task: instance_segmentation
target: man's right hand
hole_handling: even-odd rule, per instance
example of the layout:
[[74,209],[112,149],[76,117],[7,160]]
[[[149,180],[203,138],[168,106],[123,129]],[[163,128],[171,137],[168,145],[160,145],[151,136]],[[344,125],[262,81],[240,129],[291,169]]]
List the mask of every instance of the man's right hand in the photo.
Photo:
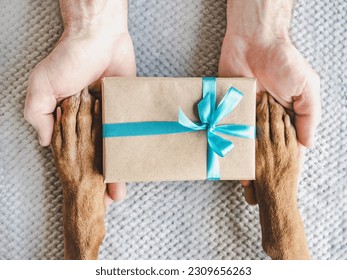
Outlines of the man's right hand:
[[[127,6],[124,2],[122,7],[116,7],[112,0],[88,1],[93,4],[83,4],[87,1],[71,1],[61,0],[61,11],[64,23],[64,31],[59,41],[51,53],[36,66],[29,77],[28,90],[24,113],[25,119],[32,124],[38,134],[40,145],[45,146],[50,145],[53,128],[53,112],[58,101],[75,94],[104,76],[135,76],[136,70],[134,52],[131,38],[127,29]],[[114,9],[114,15],[106,9]],[[127,1],[114,1],[118,3]]]
[[[36,65],[29,78],[27,95],[24,112],[24,117],[34,127],[38,134],[39,141],[42,146],[48,146],[51,142],[54,121],[53,114],[58,101],[77,93],[89,85],[106,76],[136,76],[135,56],[132,41],[128,32],[127,21],[127,0],[116,1],[110,0],[75,1],[61,0],[60,4],[64,27],[64,31],[56,46],[48,56]],[[111,200],[118,200],[125,197],[125,185],[110,184],[108,188],[108,195]]]

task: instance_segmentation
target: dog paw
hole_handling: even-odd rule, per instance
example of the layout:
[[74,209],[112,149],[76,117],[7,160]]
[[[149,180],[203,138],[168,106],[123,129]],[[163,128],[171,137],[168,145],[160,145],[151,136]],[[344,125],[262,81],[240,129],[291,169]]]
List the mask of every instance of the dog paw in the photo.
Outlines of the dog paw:
[[67,188],[83,187],[84,184],[88,185],[102,182],[101,167],[101,108],[98,100],[96,100],[89,94],[86,88],[82,92],[63,100],[56,110],[56,117],[53,134],[52,142],[52,146],[57,167],[63,186]]
[[286,113],[283,107],[275,101],[271,95],[264,93],[261,101],[257,108],[257,129],[256,152],[256,184],[258,188],[256,196],[260,196],[259,189],[266,190],[266,189],[280,193],[285,189],[296,188],[299,172],[298,144],[295,129],[291,123],[290,118]]

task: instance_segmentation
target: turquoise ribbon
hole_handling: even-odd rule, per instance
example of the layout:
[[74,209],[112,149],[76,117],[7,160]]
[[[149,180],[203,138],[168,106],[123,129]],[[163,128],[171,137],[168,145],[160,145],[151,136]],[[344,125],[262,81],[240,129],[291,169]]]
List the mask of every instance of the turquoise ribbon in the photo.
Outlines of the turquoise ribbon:
[[203,97],[198,104],[198,111],[200,122],[194,122],[189,119],[179,107],[178,122],[137,122],[119,123],[103,124],[103,138],[114,137],[139,136],[158,135],[192,132],[206,130],[206,135],[208,144],[207,153],[207,179],[212,180],[220,180],[220,169],[218,156],[223,157],[229,153],[234,148],[234,143],[216,134],[219,133],[249,139],[255,139],[255,126],[237,124],[217,125],[221,120],[232,112],[234,108],[238,105],[243,97],[243,94],[232,86],[227,92],[216,108],[216,78],[212,77],[205,77],[203,80],[202,92],[203,90]]

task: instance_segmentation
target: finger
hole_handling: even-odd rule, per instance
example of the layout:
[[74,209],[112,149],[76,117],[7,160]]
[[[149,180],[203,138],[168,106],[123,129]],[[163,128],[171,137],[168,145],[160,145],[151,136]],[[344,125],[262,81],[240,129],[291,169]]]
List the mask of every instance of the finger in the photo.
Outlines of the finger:
[[61,108],[59,107],[57,107],[56,112],[56,119],[54,125],[52,140],[52,147],[55,154],[59,151],[61,150],[62,143],[61,126]]
[[101,129],[102,125],[101,120],[101,108],[99,100],[95,100],[94,108],[93,113],[92,133],[92,138],[95,142],[98,138],[101,138]]
[[35,70],[34,70],[29,78],[28,87],[28,91],[25,103],[24,113],[24,117],[34,128],[38,134],[39,143],[43,146],[48,146],[51,142],[52,135],[54,122],[53,113],[55,109],[56,105],[56,100],[54,96],[51,88],[46,78]]
[[269,112],[268,97],[268,93],[264,93],[261,102],[258,104],[257,109],[257,138],[260,140],[259,143],[265,142],[270,140],[269,123]]
[[295,125],[297,132],[299,142],[306,147],[309,148],[314,146],[314,135],[317,124],[317,118],[315,115],[311,114],[309,115],[296,115],[295,120]]
[[250,186],[251,182],[250,180],[240,180],[240,184],[244,187]]
[[83,145],[87,143],[90,143],[92,135],[91,136],[92,120],[92,108],[94,108],[94,101],[92,96],[88,93],[88,89],[86,87],[81,93],[79,110],[78,113],[77,131],[78,139],[81,145]]
[[62,125],[63,145],[69,146],[71,145],[75,145],[77,141],[76,127],[77,119],[78,112],[80,104],[80,93],[77,94],[63,100],[61,104],[62,114],[61,121]]
[[109,196],[113,201],[121,201],[125,199],[126,195],[126,184],[124,183],[111,183],[107,184],[107,193]]
[[106,207],[110,205],[114,202],[110,197],[107,192],[108,191],[105,191],[104,196],[104,204]]
[[321,111],[320,90],[320,82],[318,74],[313,73],[310,78],[306,81],[306,85],[302,94],[298,97],[294,98],[294,110],[296,115],[295,118],[295,126],[297,133],[298,139],[300,143],[307,147],[312,147],[314,144],[314,133],[317,126],[320,120]]
[[246,202],[250,205],[256,205],[257,203],[255,191],[254,184],[252,183],[246,187],[244,187],[244,195]]
[[280,145],[285,143],[284,134],[284,127],[283,118],[285,114],[285,112],[282,106],[277,103],[273,98],[273,97],[269,95],[270,118],[270,136],[274,144],[276,144]]
[[285,129],[285,142],[287,146],[293,145],[297,145],[297,139],[295,129],[291,123],[289,115],[285,115],[284,119]]

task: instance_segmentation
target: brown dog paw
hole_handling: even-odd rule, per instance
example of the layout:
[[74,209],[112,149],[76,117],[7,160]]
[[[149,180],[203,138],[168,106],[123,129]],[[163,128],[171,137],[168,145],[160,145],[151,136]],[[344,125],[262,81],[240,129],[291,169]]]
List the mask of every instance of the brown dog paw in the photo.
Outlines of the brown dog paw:
[[56,111],[56,120],[53,133],[52,146],[56,164],[60,177],[63,189],[63,203],[64,241],[65,255],[65,259],[96,259],[98,256],[98,251],[105,234],[104,219],[105,214],[104,195],[106,187],[101,174],[101,110],[99,102],[89,94],[87,88],[80,93],[64,100]]
[[[73,190],[77,188],[82,189],[88,186],[89,190],[91,185],[105,186],[102,182],[101,167],[101,108],[98,100],[96,100],[89,94],[86,88],[80,93],[75,95],[64,100],[56,111],[56,119],[53,132],[52,145],[56,164],[64,190]],[[99,190],[100,194],[103,194],[104,190]]]
[[284,199],[286,198],[291,200],[295,198],[297,182],[298,181],[299,171],[298,145],[295,130],[291,123],[290,118],[286,113],[283,107],[275,101],[271,95],[264,93],[261,103],[257,107],[257,129],[256,152],[256,195],[258,202],[266,197],[280,196]]

